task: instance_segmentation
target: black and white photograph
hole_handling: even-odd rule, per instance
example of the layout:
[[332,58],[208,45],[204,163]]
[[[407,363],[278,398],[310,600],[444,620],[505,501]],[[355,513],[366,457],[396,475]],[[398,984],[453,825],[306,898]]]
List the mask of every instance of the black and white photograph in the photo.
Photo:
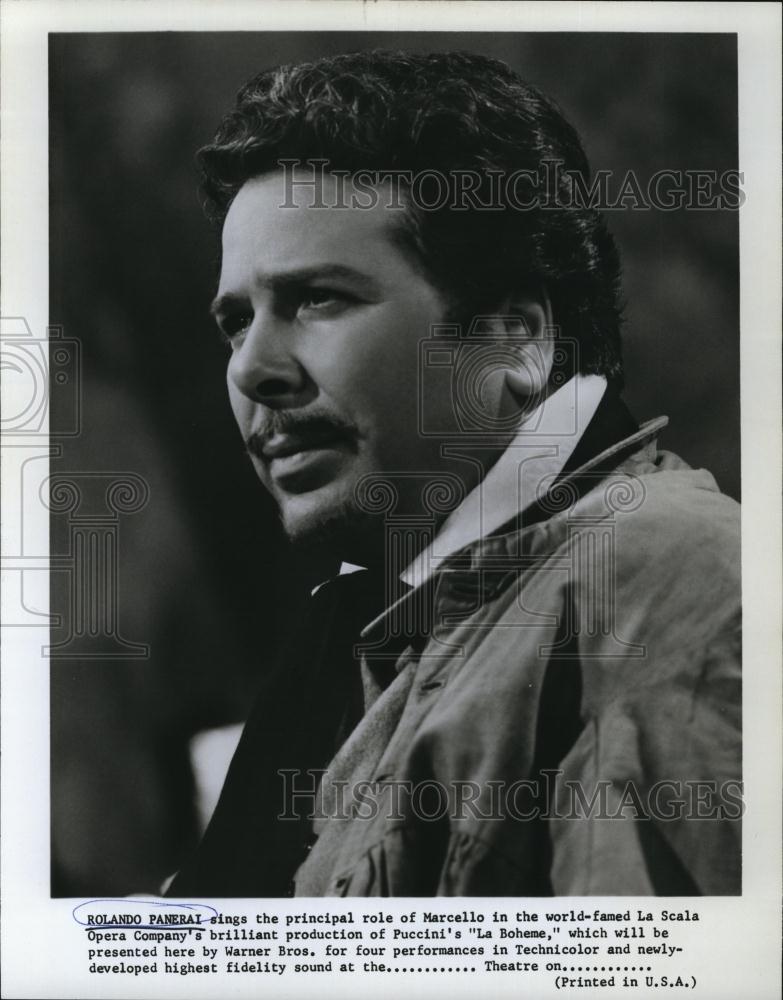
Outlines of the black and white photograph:
[[[119,10],[89,26],[76,17],[37,24],[38,90],[4,92],[3,503],[4,746],[6,815],[28,775],[39,810],[29,854],[37,907],[60,915],[69,981],[107,996],[329,995],[392,994],[415,979],[424,993],[644,995],[668,985],[734,996],[740,974],[720,969],[728,929],[749,996],[776,997],[772,923],[740,938],[738,919],[779,906],[779,431],[779,269],[779,132],[759,147],[762,94],[748,99],[741,14],[666,21],[666,5],[646,4],[644,27],[626,20],[639,5],[570,4],[571,23],[548,24],[536,4],[453,4],[299,4],[287,25],[280,5],[260,4],[215,24],[198,4],[168,27]],[[47,207],[28,236],[41,298],[32,306],[6,234],[24,242],[21,146],[12,143],[27,99],[44,158],[28,187]],[[6,903],[17,996],[74,996],[49,973],[19,972],[20,928]],[[23,659],[41,725],[5,724],[19,698]],[[772,5],[754,4],[746,32],[754,43],[781,18]],[[779,51],[768,67],[770,101],[780,74]],[[23,885],[3,897],[32,905]]]
[[[82,430],[52,464],[55,499],[86,470],[131,470],[149,499],[117,524],[117,608],[75,633],[75,608],[64,605],[52,674],[53,892],[74,895],[153,891],[174,871],[176,896],[281,896],[300,884],[305,895],[725,894],[741,892],[741,827],[738,214],[743,195],[737,160],[736,37],[728,34],[620,36],[262,34],[165,36],[57,35],[50,37],[51,319],[81,342]],[[198,846],[210,765],[223,729],[250,716],[220,801]],[[89,524],[82,551],[99,587],[107,577],[97,529]],[[67,552],[78,508],[53,514],[53,537]],[[93,600],[64,573],[63,600]],[[61,394],[64,417],[72,413],[71,382]],[[634,93],[616,84],[634,66]],[[116,663],[101,666],[101,641]]]

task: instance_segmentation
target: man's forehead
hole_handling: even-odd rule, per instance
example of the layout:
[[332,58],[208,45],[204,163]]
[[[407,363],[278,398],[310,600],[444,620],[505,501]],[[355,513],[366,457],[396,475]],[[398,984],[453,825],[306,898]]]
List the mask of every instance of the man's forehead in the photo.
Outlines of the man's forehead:
[[296,258],[289,261],[293,266],[306,267],[316,259],[343,259],[345,263],[364,260],[368,265],[388,258],[390,244],[396,244],[402,227],[404,210],[389,199],[378,197],[363,200],[355,198],[357,191],[349,177],[339,177],[329,173],[284,173],[280,171],[249,179],[237,194],[226,217],[223,232],[224,265],[236,257],[244,257],[250,252],[262,258]]

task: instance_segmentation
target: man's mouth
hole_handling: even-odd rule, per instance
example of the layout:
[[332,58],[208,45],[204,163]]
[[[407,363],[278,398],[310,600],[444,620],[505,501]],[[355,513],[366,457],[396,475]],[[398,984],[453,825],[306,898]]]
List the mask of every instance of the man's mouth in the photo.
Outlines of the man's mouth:
[[271,479],[286,492],[299,493],[318,488],[334,478],[348,455],[355,453],[355,442],[345,429],[325,426],[311,427],[275,433],[272,437],[264,439],[256,438],[249,441],[249,451],[262,461]]
[[346,444],[345,436],[332,429],[325,429],[321,431],[310,431],[306,433],[289,433],[277,434],[264,443],[261,449],[261,455],[268,463],[318,449]]

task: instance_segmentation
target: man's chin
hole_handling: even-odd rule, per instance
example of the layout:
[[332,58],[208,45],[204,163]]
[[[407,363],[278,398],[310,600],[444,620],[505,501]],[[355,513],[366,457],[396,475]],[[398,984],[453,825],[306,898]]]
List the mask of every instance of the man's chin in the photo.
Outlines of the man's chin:
[[287,497],[279,502],[282,525],[288,539],[296,548],[308,549],[312,548],[327,549],[342,558],[347,558],[352,551],[363,546],[363,542],[378,526],[378,519],[358,508],[352,495],[345,497],[325,497],[317,495],[319,491],[313,493]]

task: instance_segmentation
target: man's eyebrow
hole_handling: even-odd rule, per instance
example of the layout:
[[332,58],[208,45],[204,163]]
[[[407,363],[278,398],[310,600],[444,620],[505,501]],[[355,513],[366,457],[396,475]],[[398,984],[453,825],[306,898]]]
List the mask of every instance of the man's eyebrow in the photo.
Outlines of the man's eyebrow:
[[232,306],[237,308],[241,305],[246,304],[246,300],[241,296],[231,293],[228,293],[217,296],[211,303],[209,309],[209,313],[214,319],[225,313],[229,312]]
[[[267,276],[261,281],[262,285],[276,291],[282,291],[304,285],[311,281],[340,279],[349,281],[365,294],[374,295],[380,293],[380,286],[376,279],[350,266],[338,264],[324,264],[306,267]],[[210,314],[214,317],[240,306],[246,306],[248,300],[243,296],[230,291],[216,297],[210,305]]]

